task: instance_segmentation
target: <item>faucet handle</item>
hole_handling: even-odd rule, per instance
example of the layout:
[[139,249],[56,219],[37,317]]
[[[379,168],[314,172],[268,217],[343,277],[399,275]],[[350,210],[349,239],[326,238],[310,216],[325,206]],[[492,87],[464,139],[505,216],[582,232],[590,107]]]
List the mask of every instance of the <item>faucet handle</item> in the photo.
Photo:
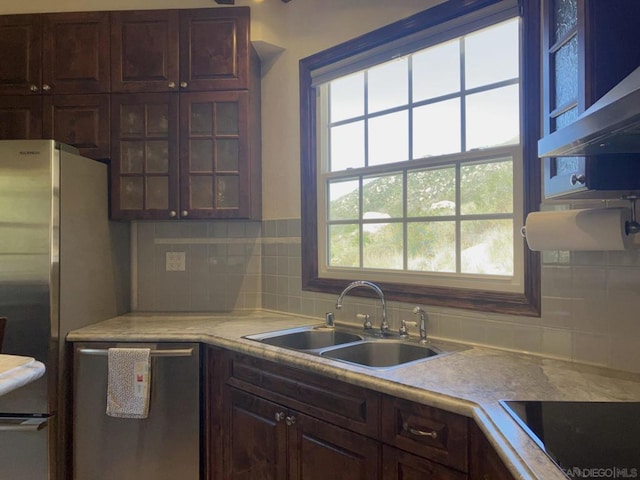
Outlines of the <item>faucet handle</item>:
[[408,330],[407,326],[411,326],[415,327],[419,324],[418,323],[414,321],[408,321],[403,319],[402,321],[401,319],[401,326],[399,329],[399,333],[400,337],[405,338],[409,336]]
[[368,330],[373,328],[372,322],[371,322],[369,314],[356,314],[356,318],[362,320],[363,320],[363,326],[365,330]]
[[325,315],[325,326],[328,327],[333,327],[335,326],[334,313],[332,312],[326,312]]

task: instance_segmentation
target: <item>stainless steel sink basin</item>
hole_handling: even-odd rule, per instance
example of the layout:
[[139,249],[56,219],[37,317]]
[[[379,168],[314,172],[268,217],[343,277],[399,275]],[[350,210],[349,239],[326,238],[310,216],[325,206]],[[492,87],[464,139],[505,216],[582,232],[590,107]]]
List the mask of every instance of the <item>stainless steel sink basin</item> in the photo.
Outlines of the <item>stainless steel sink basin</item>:
[[328,327],[319,325],[302,327],[245,336],[245,338],[269,345],[298,351],[371,369],[384,370],[415,363],[450,353],[449,347],[446,352],[431,344],[425,345],[418,343],[414,340],[384,337],[380,337],[377,330],[356,330],[345,327]]
[[331,328],[319,327],[301,327],[303,328],[292,329],[264,334],[248,336],[247,338],[260,341],[262,343],[280,347],[298,350],[317,350],[332,346],[355,342],[362,341],[363,337],[356,334]]
[[385,368],[398,366],[436,356],[443,353],[433,347],[400,341],[388,340],[382,340],[378,341],[365,341],[343,347],[330,349],[320,352],[321,356],[343,361],[363,366],[377,368]]

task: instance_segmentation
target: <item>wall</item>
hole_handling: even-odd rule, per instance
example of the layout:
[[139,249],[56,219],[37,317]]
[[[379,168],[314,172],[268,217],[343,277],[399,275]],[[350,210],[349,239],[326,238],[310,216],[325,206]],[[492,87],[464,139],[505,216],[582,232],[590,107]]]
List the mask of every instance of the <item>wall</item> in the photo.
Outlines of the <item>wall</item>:
[[[292,0],[287,5],[278,0],[237,0],[235,5],[247,5],[252,7],[252,39],[283,47],[283,52],[263,61],[262,95],[263,101],[263,160],[264,222],[138,222],[133,224],[134,252],[132,267],[134,274],[133,300],[138,310],[200,311],[258,307],[304,314],[322,318],[325,311],[334,310],[335,296],[300,292],[300,194],[299,167],[298,60],[308,55],[429,7],[439,0]],[[640,372],[640,252],[547,252],[543,258],[542,286],[543,298],[541,318],[494,315],[440,308],[428,308],[431,334],[435,336]],[[0,13],[167,8],[216,7],[211,0],[60,0],[54,4],[46,0],[0,5]],[[337,317],[338,321],[351,319],[357,311],[377,313],[378,303],[351,298]],[[186,272],[166,272],[164,263],[166,251],[185,251],[187,259]],[[411,319],[411,305],[390,303],[390,320],[396,328],[402,318]]]

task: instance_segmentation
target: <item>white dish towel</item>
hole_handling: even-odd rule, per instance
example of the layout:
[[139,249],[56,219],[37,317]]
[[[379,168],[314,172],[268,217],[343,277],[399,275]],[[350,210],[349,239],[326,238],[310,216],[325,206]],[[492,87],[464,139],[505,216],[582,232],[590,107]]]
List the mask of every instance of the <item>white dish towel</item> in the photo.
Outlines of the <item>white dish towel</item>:
[[141,419],[148,417],[150,398],[150,348],[108,348],[108,378],[106,414],[113,417]]

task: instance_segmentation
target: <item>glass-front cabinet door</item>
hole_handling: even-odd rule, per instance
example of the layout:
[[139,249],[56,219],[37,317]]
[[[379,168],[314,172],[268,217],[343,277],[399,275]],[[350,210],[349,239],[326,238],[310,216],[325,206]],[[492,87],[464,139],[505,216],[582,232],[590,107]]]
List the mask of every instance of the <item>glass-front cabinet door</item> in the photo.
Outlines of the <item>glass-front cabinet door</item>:
[[229,91],[181,94],[180,105],[181,128],[180,139],[180,191],[181,217],[198,218],[245,218],[249,216],[249,149],[247,114],[248,110],[248,91]]
[[[573,122],[584,109],[584,79],[584,63],[581,59],[580,50],[585,48],[581,41],[583,26],[578,22],[583,15],[584,4],[578,0],[545,0],[543,26],[543,47],[546,54],[544,60],[545,82],[545,113],[544,130],[547,135]],[[544,179],[545,197],[549,198],[561,194],[584,189],[585,179],[585,157],[558,157],[544,159]]]
[[112,96],[112,185],[111,190],[112,218],[124,220],[141,219],[166,219],[177,218],[179,213],[178,194],[178,94],[124,94]]

